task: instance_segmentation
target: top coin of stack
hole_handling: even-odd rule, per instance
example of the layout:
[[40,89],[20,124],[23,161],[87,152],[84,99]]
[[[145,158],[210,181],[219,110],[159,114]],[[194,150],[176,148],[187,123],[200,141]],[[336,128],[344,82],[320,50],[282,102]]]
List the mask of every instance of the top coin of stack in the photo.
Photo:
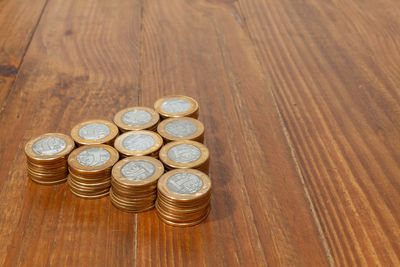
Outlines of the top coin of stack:
[[192,117],[197,119],[199,114],[199,106],[196,100],[192,98],[187,96],[177,95],[167,96],[159,99],[155,102],[154,107],[156,111],[160,114],[162,118],[185,117]]
[[65,181],[68,174],[67,158],[70,153],[75,147],[74,141],[68,135],[57,133],[47,133],[32,139],[25,145],[25,152],[27,159],[28,176],[35,182],[46,185],[50,185],[60,183]]
[[115,148],[119,151],[122,157],[137,156],[150,156],[158,159],[158,153],[163,143],[163,140],[160,135],[154,132],[145,130],[141,130],[139,131],[133,131],[127,132],[121,135],[116,139],[114,144]]
[[159,114],[152,109],[147,107],[130,107],[132,108],[127,108],[120,111],[115,115],[113,120],[114,122],[122,132],[137,130],[146,130],[155,131],[160,118]]
[[118,128],[112,123],[108,121],[104,120],[91,120],[79,124],[73,127],[71,134],[72,137],[78,145],[82,145],[103,144],[112,145],[114,141],[118,134]]
[[157,131],[163,138],[167,142],[185,140],[190,140],[197,141],[202,143],[204,139],[204,125],[200,121],[193,118],[187,117],[181,117],[177,118],[171,118],[163,120],[157,127]]

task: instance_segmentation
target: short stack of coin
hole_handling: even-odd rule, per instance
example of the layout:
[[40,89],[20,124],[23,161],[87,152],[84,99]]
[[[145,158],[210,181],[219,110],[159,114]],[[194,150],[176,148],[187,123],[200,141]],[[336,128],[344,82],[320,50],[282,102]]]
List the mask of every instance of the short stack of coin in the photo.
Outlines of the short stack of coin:
[[58,133],[47,133],[32,139],[25,145],[25,152],[27,159],[27,163],[28,177],[40,184],[47,185],[51,185],[65,182],[68,174],[68,169],[67,160],[68,156],[75,146],[74,142],[69,136]]
[[69,170],[68,182],[71,192],[77,196],[85,198],[100,198],[108,195],[111,184],[111,172],[113,165],[119,160],[119,154],[113,147],[102,144],[94,145],[82,146],[72,152],[68,158]]
[[162,221],[170,225],[177,226],[193,226],[203,221],[208,215],[210,210],[211,188],[211,180],[207,175],[200,171],[193,169],[176,169],[166,173],[158,180],[158,194],[156,204],[155,206],[159,217]]
[[112,187],[110,191],[110,199],[114,206],[115,206],[121,210],[129,212],[142,212],[152,209],[154,206],[157,194],[157,181],[164,172],[163,164],[158,160],[148,156],[139,156],[137,157],[129,157],[122,160],[115,164],[112,170]]
[[115,141],[114,146],[120,153],[122,158],[133,156],[150,156],[158,159],[158,153],[160,149],[163,144],[163,140],[161,136],[155,132],[144,130],[139,131],[133,131],[127,132],[119,136]]
[[165,142],[188,140],[196,141],[202,143],[204,139],[204,125],[198,120],[188,117],[180,117],[178,118],[171,118],[163,120],[162,122],[158,124],[157,131],[163,138]]
[[116,125],[108,121],[104,120],[92,120],[77,124],[71,131],[71,136],[79,146],[85,145],[102,144],[113,145],[115,139],[118,135],[119,131]]
[[198,118],[199,114],[199,106],[196,100],[192,98],[187,96],[177,95],[167,96],[159,99],[155,102],[154,107],[156,111],[160,114],[163,119],[169,118],[182,117],[187,117]]
[[189,140],[183,140],[181,141],[176,141],[168,143],[161,148],[159,155],[160,160],[163,162],[167,170],[176,169],[197,169],[207,174],[208,174],[209,170],[209,151],[206,146],[198,142]]
[[155,131],[160,118],[159,114],[152,109],[147,107],[130,107],[132,108],[127,108],[120,111],[115,115],[113,120],[114,122],[122,132],[132,131],[137,130],[144,130]]

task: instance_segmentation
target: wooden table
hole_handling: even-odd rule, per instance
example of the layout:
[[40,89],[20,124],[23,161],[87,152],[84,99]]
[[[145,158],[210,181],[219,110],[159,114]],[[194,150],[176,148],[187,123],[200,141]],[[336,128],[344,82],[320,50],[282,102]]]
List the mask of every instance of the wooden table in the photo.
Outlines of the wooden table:
[[[0,8],[0,265],[9,266],[272,266],[400,266],[400,1],[314,0],[307,1],[283,0],[118,0],[2,0]],[[75,124],[90,119],[111,119],[119,109],[137,105],[152,106],[156,99],[167,94],[184,94],[196,98],[200,104],[200,118],[206,126],[206,143],[211,153],[211,175],[213,182],[212,213],[203,224],[190,228],[175,228],[164,225],[153,211],[140,214],[123,213],[113,207],[108,198],[90,201],[74,197],[66,185],[40,186],[27,179],[23,148],[28,139],[46,132],[68,133]]]

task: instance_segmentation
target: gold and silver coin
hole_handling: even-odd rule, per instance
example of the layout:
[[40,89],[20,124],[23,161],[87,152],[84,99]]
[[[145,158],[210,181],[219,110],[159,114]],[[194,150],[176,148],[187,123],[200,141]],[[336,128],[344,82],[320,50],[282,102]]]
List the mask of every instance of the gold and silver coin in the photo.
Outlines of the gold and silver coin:
[[178,118],[171,118],[163,120],[157,127],[157,131],[163,138],[167,142],[185,140],[190,140],[199,142],[203,144],[204,136],[204,125],[200,121],[193,118],[187,117],[182,117]]
[[50,185],[65,182],[68,174],[68,169],[67,160],[68,156],[74,148],[75,144],[71,137],[67,135],[59,133],[47,133],[32,139],[25,144],[25,152],[27,159],[27,163],[28,177],[32,180],[40,184],[46,185]]
[[171,96],[167,96],[159,99],[155,102],[154,107],[156,111],[160,114],[162,118],[185,117],[192,117],[197,119],[199,114],[199,106],[196,100],[190,97],[181,95],[175,95]]
[[114,116],[114,122],[122,132],[132,131],[137,130],[146,130],[155,131],[160,118],[159,114],[154,110],[150,108],[146,107],[130,107],[132,108],[127,108],[120,111]]
[[137,156],[146,156],[146,155],[157,158],[159,150],[163,144],[163,140],[161,136],[155,132],[144,130],[134,131],[127,132],[119,136],[115,141],[114,146],[120,153],[122,157]]
[[202,171],[208,174],[209,168],[209,152],[208,148],[204,145],[198,142],[189,140],[184,140],[180,141],[176,141],[168,143],[161,148],[159,155],[160,160],[163,162],[167,170],[176,169],[197,169]]
[[204,173],[198,170],[192,169],[176,169],[166,173],[159,179],[157,192],[158,192],[157,200],[155,205],[158,215],[162,221],[170,225],[177,226],[192,226],[201,223],[208,215],[210,210],[211,190],[212,183],[209,177]]
[[118,151],[116,151],[113,147],[102,144],[97,144],[95,145],[82,146],[72,152],[68,158],[69,171],[68,182],[71,192],[80,197],[89,198],[97,198],[106,196],[108,194],[111,184],[111,171],[114,164],[118,161],[119,157]]
[[78,145],[106,144],[112,145],[119,132],[117,126],[110,122],[105,120],[91,120],[79,124],[73,127],[71,134],[72,137]]
[[137,212],[146,211],[154,207],[155,200],[157,195],[156,190],[158,180],[164,172],[164,165],[158,160],[148,156],[139,156],[135,157],[128,157],[116,163],[112,170],[112,188],[110,192],[110,199],[114,206],[124,211]]

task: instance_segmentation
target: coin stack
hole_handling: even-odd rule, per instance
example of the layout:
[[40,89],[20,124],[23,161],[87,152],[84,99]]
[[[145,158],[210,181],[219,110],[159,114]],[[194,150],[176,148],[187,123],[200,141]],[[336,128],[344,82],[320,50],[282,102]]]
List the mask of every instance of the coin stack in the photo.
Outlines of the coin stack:
[[163,138],[165,142],[177,141],[184,140],[191,140],[203,143],[204,137],[204,125],[198,120],[188,117],[181,117],[177,118],[171,118],[163,120],[162,122],[158,124],[157,131]]
[[131,212],[142,212],[153,208],[157,194],[156,189],[158,180],[164,172],[163,164],[158,160],[148,156],[139,156],[137,157],[128,157],[116,163],[112,170],[112,187],[110,191],[110,199],[113,205],[124,211]]
[[68,156],[75,146],[74,142],[69,136],[58,133],[47,133],[32,139],[25,145],[25,152],[27,159],[27,163],[28,177],[32,180],[40,184],[47,185],[51,185],[65,182],[68,174],[68,169],[67,160]]
[[111,184],[111,172],[112,166],[119,160],[119,154],[113,147],[102,144],[82,146],[72,152],[68,158],[69,170],[68,182],[71,192],[77,196],[90,199],[93,198],[99,198],[108,195]]
[[156,111],[160,114],[163,119],[167,118],[180,117],[192,117],[197,119],[199,114],[199,106],[196,100],[192,98],[187,96],[177,95],[167,96],[159,99],[155,102],[154,107]]
[[160,118],[159,114],[152,109],[147,107],[130,107],[132,108],[127,108],[120,111],[114,116],[114,122],[122,132],[137,130],[144,130],[155,131]]
[[79,146],[83,145],[102,144],[112,145],[119,132],[117,126],[110,122],[105,120],[91,120],[79,124],[73,127],[71,134],[72,137]]
[[200,171],[192,169],[177,169],[165,173],[158,181],[158,192],[156,204],[155,206],[159,217],[162,221],[170,225],[177,226],[193,226],[203,221],[208,215],[210,211],[211,185],[211,180],[207,175]]
[[181,141],[176,141],[168,143],[161,148],[159,155],[160,159],[164,164],[167,170],[176,169],[197,169],[204,172],[208,174],[209,170],[209,151],[206,146],[198,142],[189,140],[183,140]]
[[138,156],[150,156],[158,159],[158,153],[163,143],[162,137],[158,134],[154,132],[145,130],[141,130],[139,131],[133,131],[127,132],[119,136],[115,141],[114,146],[120,153],[121,157]]

